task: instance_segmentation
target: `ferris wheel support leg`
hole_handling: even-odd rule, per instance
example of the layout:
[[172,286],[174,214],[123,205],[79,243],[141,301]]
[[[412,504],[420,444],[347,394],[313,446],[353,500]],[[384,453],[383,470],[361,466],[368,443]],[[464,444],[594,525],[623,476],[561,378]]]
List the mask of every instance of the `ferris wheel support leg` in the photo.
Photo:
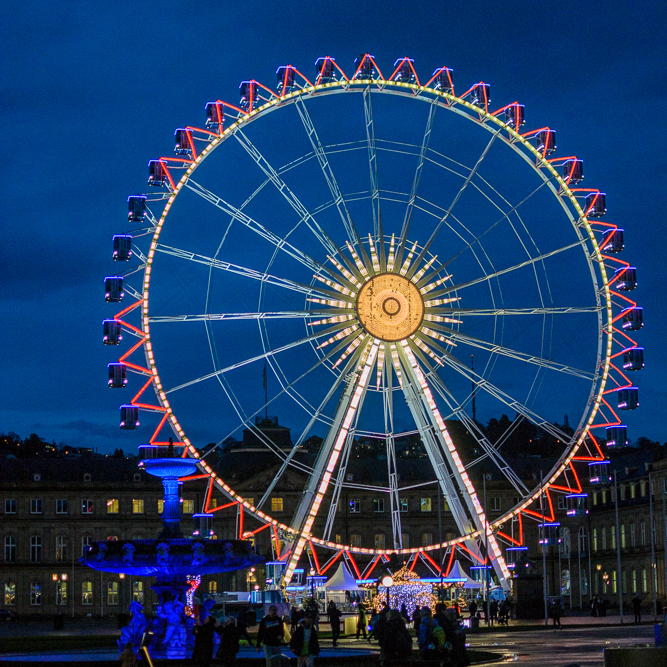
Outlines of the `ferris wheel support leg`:
[[311,535],[311,531],[322,501],[327,490],[338,462],[350,428],[357,412],[362,406],[371,373],[378,351],[378,342],[368,337],[365,342],[363,351],[352,378],[348,383],[339,402],[334,419],[318,456],[308,485],[305,490],[292,520],[292,527],[295,532],[295,541],[284,577],[286,582],[290,582],[300,557]]
[[[431,443],[434,439],[440,447],[430,453],[427,445],[427,451],[436,470],[444,452],[453,476],[457,483],[462,497],[466,504],[473,524],[482,535],[489,557],[503,589],[509,589],[511,582],[511,574],[506,564],[499,545],[487,519],[476,492],[461,460],[433,398],[430,388],[418,363],[407,342],[403,341],[397,347],[402,368],[405,375],[404,386],[409,386],[414,396],[419,399],[430,426]],[[452,506],[452,512],[459,528],[469,525],[469,518],[465,515],[466,523],[458,524],[464,519],[457,513],[463,509],[455,511]],[[422,412],[413,408],[413,414]],[[447,473],[447,481],[451,486],[451,481]]]

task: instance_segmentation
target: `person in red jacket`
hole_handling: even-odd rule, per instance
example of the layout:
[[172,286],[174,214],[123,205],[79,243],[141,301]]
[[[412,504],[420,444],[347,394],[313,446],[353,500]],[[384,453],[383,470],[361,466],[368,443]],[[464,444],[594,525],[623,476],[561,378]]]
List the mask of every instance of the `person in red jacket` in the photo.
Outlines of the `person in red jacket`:
[[266,667],[276,667],[280,665],[281,657],[281,644],[283,643],[284,633],[283,621],[277,614],[277,606],[271,605],[267,616],[263,617],[260,623],[257,638],[257,652],[260,652],[262,642],[264,645],[264,651],[266,662]]

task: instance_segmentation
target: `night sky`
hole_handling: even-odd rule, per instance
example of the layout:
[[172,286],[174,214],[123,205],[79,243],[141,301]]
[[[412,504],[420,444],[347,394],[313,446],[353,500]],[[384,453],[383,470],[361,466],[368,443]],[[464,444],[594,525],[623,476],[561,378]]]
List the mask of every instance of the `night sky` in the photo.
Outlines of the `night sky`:
[[[104,303],[103,277],[112,274],[111,236],[126,231],[126,197],[146,190],[147,160],[171,154],[175,127],[204,124],[204,104],[217,98],[238,104],[238,83],[253,77],[273,87],[277,66],[291,63],[311,77],[315,58],[331,54],[349,75],[357,54],[370,51],[387,76],[396,58],[411,56],[421,76],[441,66],[453,67],[458,92],[481,80],[491,83],[494,109],[516,100],[526,105],[527,127],[556,127],[560,154],[575,154],[585,160],[586,186],[607,192],[608,220],[626,229],[624,259],[637,267],[639,288],[632,295],[644,309],[645,327],[635,338],[645,349],[646,368],[637,375],[641,408],[625,417],[631,441],[640,436],[667,441],[664,379],[667,371],[662,328],[667,322],[664,294],[664,246],[665,147],[662,117],[667,104],[664,70],[667,11],[663,2],[398,2],[200,2],[40,2],[22,1],[4,9],[2,33],[3,205],[3,242],[0,249],[4,381],[0,390],[0,429],[110,451],[119,446],[130,452],[151,433],[118,430],[118,405],[129,398],[106,388],[106,364],[113,360],[113,350],[102,346],[102,321],[115,311]],[[257,398],[262,394],[261,366],[257,371]],[[549,418],[562,420],[558,407]]]

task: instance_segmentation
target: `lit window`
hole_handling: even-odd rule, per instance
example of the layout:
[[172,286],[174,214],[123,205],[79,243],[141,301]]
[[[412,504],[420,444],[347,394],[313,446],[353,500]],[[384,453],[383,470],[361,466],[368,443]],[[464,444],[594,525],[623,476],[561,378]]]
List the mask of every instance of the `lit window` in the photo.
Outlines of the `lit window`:
[[599,493],[595,492],[593,494],[593,504],[595,507],[598,503],[598,494]]
[[144,500],[142,499],[133,499],[132,502],[132,513],[135,514],[143,514],[144,512]]
[[42,559],[42,542],[41,537],[37,536],[32,536],[30,543],[30,559],[31,563],[41,563]]
[[5,513],[8,514],[15,514],[17,510],[16,511],[17,504],[16,499],[5,499]]
[[360,548],[361,546],[361,536],[357,534],[352,534],[350,537],[350,546],[353,547]]
[[119,500],[114,498],[115,499],[108,499],[106,504],[107,508],[107,514],[119,514]]
[[82,499],[81,504],[81,513],[84,514],[93,514],[93,500],[91,499]]
[[133,581],[133,600],[138,603],[143,605],[144,601],[144,589],[142,581]]
[[282,512],[283,510],[283,498],[281,497],[273,497],[271,500],[271,506],[272,512]]
[[158,514],[162,514],[164,510],[164,500],[162,499],[158,499],[157,504],[157,508]]
[[35,606],[41,605],[42,601],[41,592],[41,584],[33,581],[30,585],[30,605]]
[[598,530],[597,528],[593,528],[592,535],[592,551],[597,553],[598,549]]
[[16,586],[15,582],[11,581],[6,581],[4,584],[4,606],[14,606],[16,603]]
[[31,499],[30,504],[30,513],[33,514],[42,514],[42,500],[40,499]]
[[641,497],[645,497],[647,494],[647,482],[643,480],[640,483],[640,493]]
[[350,509],[350,513],[360,513],[361,511],[361,503],[360,499],[354,499],[349,501]]
[[16,562],[16,538],[13,536],[6,536],[4,540],[4,561],[8,563]]
[[195,501],[192,499],[184,499],[182,505],[182,510],[183,514],[194,514],[195,508]]
[[82,605],[88,606],[93,604],[93,585],[91,581],[83,581],[82,584]]
[[81,543],[82,547],[81,551],[82,553],[82,557],[85,556],[85,555],[92,543],[92,538],[86,535],[81,538]]
[[208,582],[208,593],[211,595],[216,595],[218,591],[218,587],[217,582],[218,581],[212,580]]
[[56,562],[67,562],[67,540],[66,536],[61,535],[56,537]]
[[635,568],[633,568],[632,571],[632,591],[633,593],[637,593],[637,572]]
[[406,549],[410,548],[409,543],[409,534],[407,533],[402,533],[401,535],[402,545],[402,549]]
[[429,546],[433,544],[433,537],[432,533],[428,532],[423,532],[422,535],[422,542],[421,546],[424,547]]
[[648,591],[648,585],[647,570],[644,566],[644,568],[642,568],[642,593],[647,593]]
[[630,495],[631,499],[635,499],[636,497],[637,487],[636,489],[636,484],[630,484]]
[[626,528],[625,524],[621,524],[620,527],[620,547],[622,548],[626,548]]
[[374,498],[373,501],[373,510],[375,513],[379,513],[384,512],[384,499],[382,498]]
[[616,531],[615,526],[611,526],[611,548],[614,549],[616,548]]
[[603,489],[601,493],[601,503],[604,504],[607,502],[607,490],[605,489]]
[[114,581],[108,582],[107,589],[107,605],[118,605],[118,595],[119,587],[118,582]]
[[401,498],[400,501],[400,512],[408,512],[408,507],[409,507],[407,498]]
[[612,574],[612,593],[617,595],[618,591],[617,572],[617,571],[613,569]]
[[[491,505],[490,507],[491,511],[500,511],[501,509],[501,497],[491,497]],[[559,496],[559,502],[560,500],[561,496],[560,498]]]
[[338,544],[342,543],[342,535],[340,534],[335,534],[335,542]]
[[447,498],[445,497],[443,497],[443,503],[444,505],[443,510],[447,512],[451,511],[451,509]]
[[67,581],[58,581],[56,589],[56,593],[57,605],[67,605]]
[[56,513],[59,514],[68,514],[68,500],[66,499],[57,499],[56,502]]
[[377,549],[385,549],[385,535],[382,533],[378,533],[380,534],[375,534],[374,539],[374,548]]
[[422,512],[431,512],[432,510],[432,500],[429,496],[428,498],[421,498],[420,504],[420,508]]

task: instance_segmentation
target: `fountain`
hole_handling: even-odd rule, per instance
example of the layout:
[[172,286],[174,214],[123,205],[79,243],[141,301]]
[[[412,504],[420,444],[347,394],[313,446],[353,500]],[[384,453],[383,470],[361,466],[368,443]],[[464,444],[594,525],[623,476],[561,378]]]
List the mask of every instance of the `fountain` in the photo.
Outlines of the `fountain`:
[[[163,527],[157,539],[105,541],[93,543],[80,562],[98,571],[132,574],[138,576],[153,576],[157,579],[151,588],[158,594],[157,616],[149,621],[144,615],[142,606],[135,601],[130,605],[131,623],[123,629],[119,645],[120,652],[131,642],[136,652],[143,642],[148,644],[152,655],[157,658],[181,659],[190,654],[194,639],[193,632],[194,620],[185,610],[185,595],[192,587],[190,579],[197,576],[238,570],[255,566],[264,559],[256,554],[251,543],[243,540],[219,540],[211,537],[208,526],[192,538],[184,537],[179,526],[181,515],[180,500],[178,490],[179,478],[194,474],[198,468],[193,460],[176,455],[171,438],[168,445],[143,445],[139,447],[141,458],[140,466],[148,473],[162,479],[164,494],[164,505],[161,518]],[[200,515],[204,525],[209,517]]]

